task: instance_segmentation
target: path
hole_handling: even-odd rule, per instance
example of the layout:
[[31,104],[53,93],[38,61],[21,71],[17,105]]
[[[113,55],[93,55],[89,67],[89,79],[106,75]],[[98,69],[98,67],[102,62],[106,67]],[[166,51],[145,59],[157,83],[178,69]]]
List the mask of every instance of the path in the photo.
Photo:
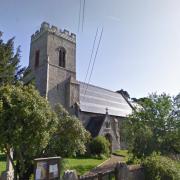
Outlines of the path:
[[111,154],[111,158],[108,160],[107,160],[99,166],[93,169],[89,172],[84,175],[88,176],[86,175],[90,176],[88,175],[94,175],[98,173],[102,173],[108,171],[106,170],[111,170],[115,168],[116,164],[121,161],[122,162],[124,158],[120,156],[112,155]]

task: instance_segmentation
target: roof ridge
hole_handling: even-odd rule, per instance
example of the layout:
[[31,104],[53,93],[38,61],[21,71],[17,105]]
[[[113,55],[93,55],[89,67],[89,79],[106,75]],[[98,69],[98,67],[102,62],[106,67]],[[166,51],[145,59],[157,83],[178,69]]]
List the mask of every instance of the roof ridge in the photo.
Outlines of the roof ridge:
[[108,91],[113,93],[118,94],[122,96],[122,95],[118,93],[115,91],[104,88],[96,85],[84,83],[85,82],[77,81],[81,84],[84,84],[92,86],[98,88]]

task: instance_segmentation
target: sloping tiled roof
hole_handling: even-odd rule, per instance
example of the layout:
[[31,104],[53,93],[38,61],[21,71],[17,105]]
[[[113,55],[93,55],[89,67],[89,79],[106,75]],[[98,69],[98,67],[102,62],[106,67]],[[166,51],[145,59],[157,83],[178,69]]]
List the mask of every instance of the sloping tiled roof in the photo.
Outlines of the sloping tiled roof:
[[80,110],[84,112],[88,112],[101,114],[105,114],[106,112],[106,108],[108,108],[108,114],[111,115],[125,117],[131,113],[132,112],[132,108],[130,106],[121,94],[99,87],[92,85],[88,85],[84,83],[80,82]]
[[100,115],[102,116],[92,117],[91,117],[87,126],[86,129],[91,133],[92,137],[96,137],[98,135],[104,121],[105,117],[104,115]]

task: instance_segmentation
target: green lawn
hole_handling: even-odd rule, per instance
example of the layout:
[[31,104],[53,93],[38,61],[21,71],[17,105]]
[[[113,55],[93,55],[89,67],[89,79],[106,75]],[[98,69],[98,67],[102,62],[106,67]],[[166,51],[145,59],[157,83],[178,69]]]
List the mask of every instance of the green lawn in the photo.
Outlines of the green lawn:
[[118,150],[113,153],[113,154],[125,157],[129,156],[128,155],[128,150]]
[[129,157],[128,150],[118,150],[112,153],[115,155],[116,155],[124,157],[124,161],[127,162]]
[[[79,175],[81,175],[87,172],[93,168],[100,164],[104,161],[105,161],[105,159],[101,160],[103,159],[86,158],[66,158],[63,160],[64,170],[62,171],[69,169],[69,170],[73,170],[75,169]],[[6,159],[5,155],[0,153],[0,175],[6,168]]]
[[75,158],[77,159],[71,158],[65,158],[64,161],[65,165],[64,163],[64,170],[68,170],[67,169],[71,170],[75,169],[79,175],[81,175],[87,172],[100,164],[104,161],[106,160],[104,158],[103,160],[101,159],[85,158]]
[[0,176],[2,172],[5,171],[6,167],[6,158],[4,154],[0,153]]

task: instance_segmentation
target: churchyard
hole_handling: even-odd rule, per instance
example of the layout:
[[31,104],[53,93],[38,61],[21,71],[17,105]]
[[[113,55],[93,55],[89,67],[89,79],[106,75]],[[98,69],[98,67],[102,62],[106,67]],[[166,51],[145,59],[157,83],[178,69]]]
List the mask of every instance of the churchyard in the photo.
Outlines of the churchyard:
[[[125,99],[124,95],[115,95],[125,102],[128,107],[128,112],[131,107],[132,112],[125,117],[119,126],[117,119],[109,115],[108,107],[102,116],[90,117],[92,121],[89,125],[89,129],[94,130],[90,133],[81,120],[76,116],[68,111],[61,103],[57,103],[52,107],[46,97],[42,96],[34,85],[33,80],[27,83],[25,79],[29,73],[28,69],[20,67],[20,50],[14,51],[14,38],[4,43],[0,32],[0,57],[3,60],[0,64],[0,159],[0,173],[3,172],[2,177],[6,179],[24,180],[32,178],[34,173],[37,178],[51,176],[59,177],[59,168],[65,180],[74,173],[82,176],[75,178],[80,180],[91,179],[101,179],[104,177],[112,179],[120,180],[124,178],[134,180],[141,176],[141,180],[148,179],[152,180],[157,179],[164,180],[169,179],[176,180],[180,180],[180,94],[174,97],[164,93],[160,94],[153,93],[146,97],[139,98]],[[52,157],[58,157],[63,159],[58,167],[59,161],[55,164],[50,165],[44,162],[34,165],[34,159]],[[115,94],[104,89],[91,86],[94,93],[100,89],[98,97],[102,93],[104,98],[107,93]],[[123,139],[125,150],[120,149],[121,145],[119,141]],[[73,169],[77,172],[69,172],[68,169]],[[100,132],[109,132],[106,134],[100,134]],[[129,105],[132,101],[135,106]],[[43,24],[44,30],[47,24]],[[72,36],[74,41],[74,35],[69,35]],[[95,129],[98,125],[99,129]],[[96,94],[96,100],[98,99]]]

